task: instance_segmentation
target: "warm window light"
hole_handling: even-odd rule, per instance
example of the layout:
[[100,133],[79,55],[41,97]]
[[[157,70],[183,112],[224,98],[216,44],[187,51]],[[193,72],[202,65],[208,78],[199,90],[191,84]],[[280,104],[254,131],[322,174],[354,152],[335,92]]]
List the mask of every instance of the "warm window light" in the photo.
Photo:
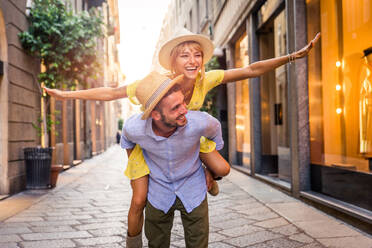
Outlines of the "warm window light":
[[341,62],[339,61],[336,62],[336,67],[340,67],[341,66]]
[[339,91],[341,90],[341,85],[337,84],[336,86],[336,90]]
[[336,111],[337,114],[341,114],[342,113],[342,109],[341,108],[337,108]]

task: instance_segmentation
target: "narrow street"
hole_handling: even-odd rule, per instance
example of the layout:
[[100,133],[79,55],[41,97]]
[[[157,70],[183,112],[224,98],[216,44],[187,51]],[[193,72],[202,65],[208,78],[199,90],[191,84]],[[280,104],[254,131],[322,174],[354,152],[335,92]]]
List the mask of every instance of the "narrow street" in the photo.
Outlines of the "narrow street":
[[[126,165],[126,155],[117,144],[110,148],[106,152],[62,173],[55,189],[46,191],[26,191],[0,202],[0,248],[33,248],[92,247],[112,248],[125,247],[126,220],[131,197],[130,181],[124,176],[123,171]],[[220,194],[216,197],[207,196],[209,200],[210,230],[209,247],[216,248],[245,247],[260,248],[289,247],[318,248],[323,247],[372,248],[372,237],[293,198],[269,186],[232,169],[229,176],[220,181]],[[171,247],[184,247],[183,232],[180,217],[176,216],[172,234]],[[144,244],[148,243],[144,236]]]

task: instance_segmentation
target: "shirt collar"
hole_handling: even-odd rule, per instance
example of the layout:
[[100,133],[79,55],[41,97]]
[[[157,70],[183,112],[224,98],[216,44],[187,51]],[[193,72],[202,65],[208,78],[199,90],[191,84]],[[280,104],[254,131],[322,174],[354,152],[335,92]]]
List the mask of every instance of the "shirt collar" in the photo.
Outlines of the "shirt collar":
[[[153,138],[157,141],[158,141],[162,140],[167,139],[166,137],[159,136],[155,134],[152,127],[152,123],[153,119],[150,117],[146,119],[145,130],[145,134],[148,136]],[[175,135],[176,135],[188,125],[188,122],[186,125],[182,127],[178,127],[174,133],[169,137],[168,138],[169,138]],[[187,114],[186,115],[187,117]]]

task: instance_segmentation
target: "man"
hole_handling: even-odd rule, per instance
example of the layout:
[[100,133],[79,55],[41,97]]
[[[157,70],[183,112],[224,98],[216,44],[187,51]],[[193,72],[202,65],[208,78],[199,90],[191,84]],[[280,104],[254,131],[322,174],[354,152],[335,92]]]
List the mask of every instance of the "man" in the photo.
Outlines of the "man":
[[197,111],[187,111],[184,96],[177,82],[182,78],[178,77],[172,80],[153,71],[149,76],[139,83],[136,94],[144,109],[144,113],[133,116],[125,122],[122,134],[121,146],[125,149],[132,149],[137,143],[142,148],[144,156],[150,170],[148,189],[147,202],[145,210],[145,234],[149,242],[149,247],[169,247],[172,224],[175,210],[180,210],[184,228],[186,247],[207,247],[209,231],[208,206],[206,195],[207,191],[204,170],[199,158],[200,138],[204,136],[216,142],[216,150],[222,149],[223,144],[220,123],[214,118],[206,113]]

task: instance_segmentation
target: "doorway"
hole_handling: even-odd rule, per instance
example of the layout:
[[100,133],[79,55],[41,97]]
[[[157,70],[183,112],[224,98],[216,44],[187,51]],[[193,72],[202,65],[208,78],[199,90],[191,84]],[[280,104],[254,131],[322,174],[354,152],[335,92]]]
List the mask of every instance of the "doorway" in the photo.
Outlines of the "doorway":
[[[288,111],[288,87],[287,66],[282,66],[272,71],[267,73],[260,78],[261,84],[261,126],[262,162],[260,174],[267,176],[275,180],[291,183],[291,170],[289,140]],[[273,15],[258,29],[258,36],[260,59],[261,60],[282,56],[287,54],[287,42],[286,19],[284,7],[281,11],[275,11]]]
[[0,8],[0,67],[0,105],[0,195],[9,193],[8,165],[8,89],[7,66],[7,46],[6,29],[2,11]]

